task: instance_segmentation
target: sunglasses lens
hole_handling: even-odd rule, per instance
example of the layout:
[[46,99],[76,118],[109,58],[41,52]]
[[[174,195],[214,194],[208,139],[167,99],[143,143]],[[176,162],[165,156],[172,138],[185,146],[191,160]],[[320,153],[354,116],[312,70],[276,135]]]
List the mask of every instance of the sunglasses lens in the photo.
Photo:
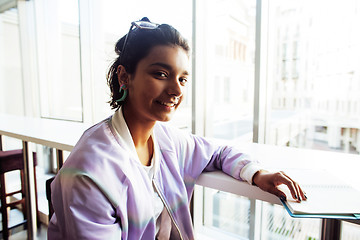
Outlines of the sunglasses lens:
[[144,29],[154,29],[158,27],[160,25],[155,23],[144,21],[138,21],[133,23],[139,28]]

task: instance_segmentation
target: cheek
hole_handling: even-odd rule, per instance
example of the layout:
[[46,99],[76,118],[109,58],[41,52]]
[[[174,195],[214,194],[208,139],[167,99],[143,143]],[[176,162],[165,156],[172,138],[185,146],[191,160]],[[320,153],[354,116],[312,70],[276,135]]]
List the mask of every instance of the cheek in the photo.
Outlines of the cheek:
[[149,81],[149,82],[145,87],[145,91],[149,96],[156,97],[162,94],[163,93],[165,88],[164,89],[163,83],[162,85],[160,81]]
[[[139,101],[145,104],[145,105],[149,104],[155,100],[160,96],[162,92],[160,88],[152,84],[149,84],[145,86],[142,86],[141,91],[137,91],[137,95],[138,101],[141,100]],[[138,88],[137,90],[139,90]]]
[[180,98],[179,101],[178,106],[180,106],[185,99],[184,93]]
[[187,86],[183,86],[181,90],[182,95],[181,96],[181,101],[184,101],[187,96],[187,95],[188,91],[187,93],[188,89],[188,88],[185,87]]
[[147,80],[141,81],[135,81],[139,79],[137,79],[129,85],[129,95],[133,95],[134,98],[138,100],[136,101],[143,101],[152,97],[158,90],[158,89],[155,84],[151,81],[145,81]]

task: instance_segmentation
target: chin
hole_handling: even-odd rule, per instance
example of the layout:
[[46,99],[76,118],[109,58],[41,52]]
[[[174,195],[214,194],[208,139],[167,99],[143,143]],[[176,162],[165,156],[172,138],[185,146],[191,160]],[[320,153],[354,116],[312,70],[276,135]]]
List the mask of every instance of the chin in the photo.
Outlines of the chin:
[[170,122],[168,121],[172,120],[174,113],[170,113],[172,114],[168,114],[164,116],[162,116],[158,118],[158,121],[165,122]]
[[173,118],[171,117],[166,117],[168,118],[163,118],[158,121],[164,122],[168,122]]

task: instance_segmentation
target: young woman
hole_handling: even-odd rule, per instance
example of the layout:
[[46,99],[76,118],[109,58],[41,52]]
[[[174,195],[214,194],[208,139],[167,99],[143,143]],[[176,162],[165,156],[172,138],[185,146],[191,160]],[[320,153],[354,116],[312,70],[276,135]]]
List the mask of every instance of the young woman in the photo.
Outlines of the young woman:
[[184,98],[183,93],[189,78],[189,45],[176,29],[166,24],[159,25],[150,22],[145,18],[140,21],[132,23],[129,33],[117,42],[115,50],[119,57],[115,61],[108,72],[108,81],[112,94],[110,104],[115,111],[114,115],[93,126],[84,133],[52,184],[52,194],[54,214],[49,224],[48,239],[194,239],[193,231],[189,209],[189,203],[196,180],[202,172],[219,169],[241,181],[246,181],[280,197],[285,198],[285,194],[276,188],[281,184],[287,184],[294,198],[302,199],[306,198],[299,185],[282,172],[270,173],[261,169],[259,165],[252,161],[244,154],[229,146],[221,146],[201,137],[183,132],[165,123],[170,120]]

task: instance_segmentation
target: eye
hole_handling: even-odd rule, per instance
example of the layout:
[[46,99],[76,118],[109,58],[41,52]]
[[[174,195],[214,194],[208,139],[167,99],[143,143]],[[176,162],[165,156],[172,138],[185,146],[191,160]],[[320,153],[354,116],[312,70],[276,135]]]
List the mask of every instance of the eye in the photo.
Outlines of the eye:
[[155,72],[154,75],[156,78],[161,79],[167,79],[168,75],[167,73],[162,71],[157,71],[159,72]]
[[181,77],[180,79],[179,77],[179,82],[184,86],[188,81],[189,80],[185,77]]

